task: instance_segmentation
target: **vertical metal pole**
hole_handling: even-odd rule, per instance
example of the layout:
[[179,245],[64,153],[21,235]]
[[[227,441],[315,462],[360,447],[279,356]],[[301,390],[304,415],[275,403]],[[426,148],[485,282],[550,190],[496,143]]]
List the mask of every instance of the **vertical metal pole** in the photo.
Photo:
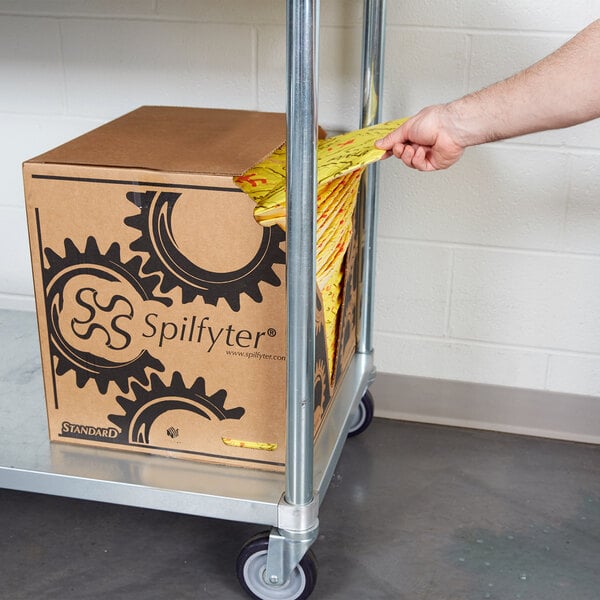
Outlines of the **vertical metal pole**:
[[[373,348],[374,293],[375,281],[375,255],[377,220],[378,167],[376,162],[368,168],[363,176],[360,193],[361,203],[361,226],[363,233],[361,252],[361,296],[359,302],[358,330],[357,351],[363,353],[371,352]],[[385,0],[364,0],[363,32],[362,85],[362,104],[361,127],[366,127],[378,123],[381,119],[381,98],[383,86],[383,60],[385,29]]]
[[309,504],[313,498],[313,466],[315,339],[316,265],[316,171],[317,103],[318,0],[287,0],[287,275],[288,340],[287,345],[287,433],[286,500],[289,504],[301,505]]

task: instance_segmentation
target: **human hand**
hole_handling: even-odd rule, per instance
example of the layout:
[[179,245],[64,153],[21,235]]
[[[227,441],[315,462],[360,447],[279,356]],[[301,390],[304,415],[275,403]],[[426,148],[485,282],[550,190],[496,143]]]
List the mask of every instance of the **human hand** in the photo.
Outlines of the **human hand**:
[[448,105],[436,105],[425,108],[394,131],[375,143],[376,147],[387,151],[387,157],[394,155],[410,167],[422,171],[429,171],[445,169],[457,162],[464,152],[465,145],[459,143],[460,135],[454,124]]

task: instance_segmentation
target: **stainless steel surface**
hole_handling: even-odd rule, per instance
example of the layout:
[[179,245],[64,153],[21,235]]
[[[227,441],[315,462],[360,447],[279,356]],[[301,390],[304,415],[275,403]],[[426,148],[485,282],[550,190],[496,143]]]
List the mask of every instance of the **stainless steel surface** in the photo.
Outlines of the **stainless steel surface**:
[[[274,526],[280,526],[281,514],[280,502],[285,489],[285,477],[281,474],[238,468],[226,467],[107,449],[96,449],[48,441],[35,315],[28,312],[0,311],[0,487],[84,499]],[[316,483],[322,499],[345,440],[344,427],[360,393],[361,382],[366,382],[372,364],[369,356],[356,355],[347,371],[314,446]],[[287,512],[283,524],[286,528],[294,529],[293,519]],[[299,524],[305,525],[304,515],[300,515]]]
[[287,5],[287,279],[287,327],[287,438],[286,500],[291,504],[309,504],[313,495],[313,426],[315,350],[316,248],[316,166],[317,110],[316,106],[318,6],[318,0],[288,0]]
[[324,425],[318,434],[315,444],[315,454],[314,477],[315,489],[322,501],[328,488],[335,468],[344,446],[351,423],[351,417],[359,402],[372,380],[374,372],[373,358],[372,354],[362,354],[356,353],[353,358],[337,390],[335,400]]
[[0,472],[0,487],[94,500],[272,525],[277,525],[278,504],[284,489],[284,475],[246,469],[230,468],[108,449],[98,449],[61,443],[49,443],[48,438],[35,314],[24,312],[0,311]]
[[[360,190],[361,228],[363,235],[361,250],[361,278],[359,308],[358,352],[371,352],[373,348],[373,323],[375,280],[375,263],[378,183],[378,164],[369,166],[363,176]],[[365,127],[378,123],[381,118],[381,98],[383,86],[383,59],[385,28],[385,0],[364,0],[363,37],[361,119],[361,127]]]

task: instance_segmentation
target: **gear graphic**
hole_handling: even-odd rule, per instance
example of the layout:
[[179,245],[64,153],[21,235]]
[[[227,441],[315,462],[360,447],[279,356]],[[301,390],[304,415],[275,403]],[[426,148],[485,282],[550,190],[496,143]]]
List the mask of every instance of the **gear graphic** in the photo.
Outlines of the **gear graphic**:
[[175,288],[180,288],[183,304],[191,302],[200,295],[208,305],[216,305],[219,299],[223,298],[235,312],[240,311],[240,294],[245,293],[258,304],[263,298],[259,283],[264,282],[273,286],[279,286],[282,282],[273,269],[274,264],[285,264],[285,254],[279,244],[285,240],[285,232],[279,227],[263,228],[262,237],[259,248],[247,264],[237,270],[226,272],[214,272],[193,262],[181,252],[174,234],[172,224],[173,211],[177,201],[181,194],[176,192],[162,192],[148,191],[143,193],[137,192],[127,192],[127,199],[140,208],[140,214],[125,218],[125,224],[140,231],[141,236],[130,245],[131,250],[145,253],[148,257],[142,269],[145,274],[162,274],[161,292],[166,293]]
[[[317,293],[316,298],[315,313],[316,311],[315,331],[315,335],[318,336],[324,331],[324,319],[322,314],[323,306],[321,299],[320,294]],[[321,318],[318,317],[321,316]]]
[[314,395],[315,406],[314,407],[314,420],[315,428],[317,428],[325,411],[328,404],[329,387],[328,382],[328,375],[324,359],[318,359],[315,364]]
[[[140,277],[142,258],[135,257],[125,264],[121,261],[119,243],[113,243],[105,254],[101,253],[94,237],[89,237],[82,253],[69,237],[64,240],[65,256],[61,256],[48,247],[43,250],[49,266],[43,270],[46,309],[51,355],[57,358],[56,373],[60,377],[72,369],[75,373],[77,386],[82,389],[90,379],[94,380],[100,392],[105,395],[110,382],[114,382],[123,393],[129,392],[129,379],[136,380],[145,385],[148,381],[146,370],[164,371],[164,366],[145,349],[132,356],[130,347],[131,337],[125,325],[133,318],[133,305],[126,295],[115,293],[107,305],[102,305],[98,299],[98,291],[90,285],[79,288],[71,298],[66,296],[65,288],[77,278],[84,277],[86,281],[98,280],[104,284],[115,284],[129,292],[133,291],[142,301],[152,299],[170,306],[171,300],[152,297],[151,292],[158,284],[158,277]],[[110,357],[93,354],[74,345],[74,340],[87,340],[99,331],[106,337],[105,348]],[[62,313],[73,300],[88,311],[88,319],[66,318]],[[96,316],[105,316],[106,324],[96,322]],[[119,360],[119,351],[123,357]]]
[[332,367],[330,365],[328,373],[328,360],[326,348],[326,341],[324,324],[323,306],[319,293],[316,296],[316,313],[315,344],[315,369],[314,382],[315,416],[315,426],[323,414],[327,411],[331,398],[330,378],[329,373]]
[[111,414],[107,418],[120,430],[120,434],[112,441],[123,444],[150,445],[152,427],[156,419],[168,411],[179,410],[189,411],[210,421],[217,420],[234,419],[238,420],[245,414],[245,409],[241,407],[226,409],[224,405],[227,394],[224,388],[209,396],[205,390],[205,380],[199,376],[189,388],[184,383],[181,373],[174,371],[170,385],[165,385],[155,373],[150,376],[150,389],[148,390],[136,383],[132,383],[131,388],[135,398],[133,400],[118,395],[117,402],[126,413],[122,415]]

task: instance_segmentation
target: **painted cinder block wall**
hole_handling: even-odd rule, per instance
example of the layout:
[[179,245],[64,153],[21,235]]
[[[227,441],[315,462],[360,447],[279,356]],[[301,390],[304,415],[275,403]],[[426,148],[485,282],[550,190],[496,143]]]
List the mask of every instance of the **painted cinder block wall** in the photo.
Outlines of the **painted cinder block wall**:
[[[415,173],[392,160],[383,163],[377,264],[376,361],[381,372],[600,396],[600,121],[562,131],[542,133],[468,150],[460,164],[445,172],[430,174]],[[0,0],[0,170],[3,191],[0,201],[0,306],[34,309],[20,167],[22,161],[145,103],[285,111],[285,3],[281,0],[78,0]],[[600,15],[598,0],[545,0],[481,2],[477,0],[388,0],[387,50],[385,60],[384,119],[410,115],[426,104],[446,101],[504,77],[544,56]],[[327,129],[352,129],[358,125],[362,3],[357,0],[321,0],[320,121]]]

